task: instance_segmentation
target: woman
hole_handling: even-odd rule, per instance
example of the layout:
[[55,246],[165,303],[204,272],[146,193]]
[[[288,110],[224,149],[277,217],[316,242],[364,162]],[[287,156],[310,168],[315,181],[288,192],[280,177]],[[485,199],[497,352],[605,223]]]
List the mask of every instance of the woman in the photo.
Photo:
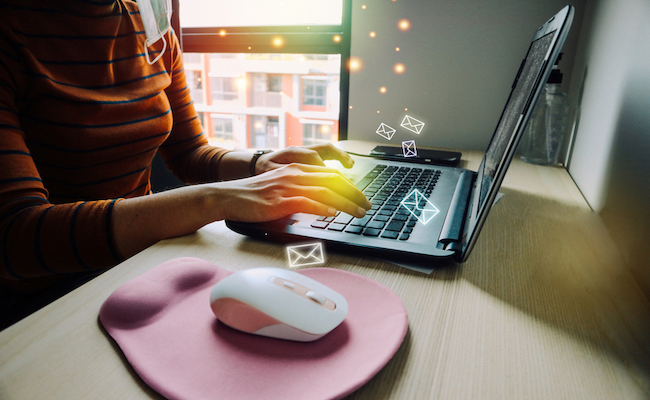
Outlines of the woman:
[[[136,2],[124,0],[0,0],[0,246],[0,286],[13,288],[6,295],[15,297],[19,291],[39,289],[72,273],[92,273],[112,266],[160,240],[187,234],[209,223],[224,219],[243,221],[265,221],[300,212],[331,216],[338,210],[361,217],[371,205],[361,192],[338,172],[324,166],[323,159],[336,159],[349,168],[353,162],[345,153],[330,145],[288,149],[255,156],[250,152],[228,151],[207,144],[186,86],[178,40],[171,30],[144,55],[145,34]],[[193,185],[152,195],[149,180],[152,159],[158,150],[170,169],[182,180]],[[146,58],[161,54],[151,65]]]

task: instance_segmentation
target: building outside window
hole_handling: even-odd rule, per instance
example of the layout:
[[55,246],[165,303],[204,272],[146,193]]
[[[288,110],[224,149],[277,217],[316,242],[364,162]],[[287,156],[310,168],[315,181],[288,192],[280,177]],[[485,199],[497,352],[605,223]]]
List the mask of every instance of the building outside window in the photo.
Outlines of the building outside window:
[[210,77],[211,85],[211,99],[215,101],[229,101],[238,99],[239,95],[237,87],[237,79],[229,77]]
[[327,102],[327,81],[320,79],[307,78],[303,80],[302,104],[306,105],[325,106]]
[[212,142],[219,145],[220,147],[233,148],[234,146],[233,121],[232,116],[220,114],[211,114],[212,124],[212,131],[210,136]]
[[174,14],[183,50],[183,59],[192,98],[209,141],[215,145],[231,149],[246,148],[266,148],[277,149],[292,145],[308,145],[339,140],[339,122],[341,107],[346,107],[348,100],[341,97],[343,62],[349,55],[349,15],[351,8],[349,0],[283,0],[279,8],[286,6],[296,12],[289,13],[277,8],[279,3],[251,0],[174,0]]
[[334,127],[332,123],[328,121],[303,121],[303,136],[302,140],[304,145],[309,145],[322,144],[332,142]]

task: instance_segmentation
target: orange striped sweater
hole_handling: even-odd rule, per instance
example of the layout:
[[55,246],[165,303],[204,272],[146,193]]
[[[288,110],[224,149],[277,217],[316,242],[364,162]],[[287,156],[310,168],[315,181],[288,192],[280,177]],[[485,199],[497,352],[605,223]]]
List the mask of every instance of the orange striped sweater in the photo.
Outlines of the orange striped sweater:
[[[0,285],[27,278],[101,269],[115,265],[121,260],[114,247],[111,228],[111,214],[116,200],[150,194],[150,168],[155,152],[159,151],[172,171],[184,181],[192,183],[215,180],[218,162],[226,150],[208,146],[186,86],[178,40],[173,33],[167,34],[168,50],[153,66],[146,62],[143,51],[145,36],[135,0],[0,0]],[[160,41],[149,49],[153,58],[162,47]]]

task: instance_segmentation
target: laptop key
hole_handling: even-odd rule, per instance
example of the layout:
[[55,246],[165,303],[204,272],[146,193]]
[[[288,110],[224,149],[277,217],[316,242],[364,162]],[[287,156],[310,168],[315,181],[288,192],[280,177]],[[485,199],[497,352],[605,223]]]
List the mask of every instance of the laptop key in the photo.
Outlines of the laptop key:
[[352,222],[351,221],[351,225],[356,226],[364,226],[368,223],[372,216],[368,215],[367,215],[362,218],[354,218]]
[[399,236],[399,232],[393,231],[384,231],[381,235],[382,238],[395,239]]
[[381,231],[380,229],[370,228],[366,228],[363,233],[364,236],[378,236]]
[[312,222],[311,227],[321,229],[325,229],[329,223],[325,221],[317,221],[313,223]]
[[393,231],[397,231],[397,232],[401,231],[404,226],[405,222],[403,221],[398,221],[394,220],[390,222],[386,228],[386,230]]
[[403,214],[401,213],[397,213],[393,218],[393,220],[400,221],[406,221],[408,219],[408,215]]
[[349,226],[346,230],[345,228],[345,232],[355,234],[359,234],[362,232],[363,228],[359,226]]
[[386,224],[386,222],[373,220],[366,226],[368,228],[383,229]]
[[354,219],[354,217],[348,214],[342,213],[338,215],[333,222],[345,224],[347,224]]
[[399,236],[399,240],[408,240],[410,236],[410,234],[408,233],[402,233],[400,237]]
[[332,223],[328,228],[328,230],[337,231],[342,231],[344,230],[346,226],[345,224],[337,223]]

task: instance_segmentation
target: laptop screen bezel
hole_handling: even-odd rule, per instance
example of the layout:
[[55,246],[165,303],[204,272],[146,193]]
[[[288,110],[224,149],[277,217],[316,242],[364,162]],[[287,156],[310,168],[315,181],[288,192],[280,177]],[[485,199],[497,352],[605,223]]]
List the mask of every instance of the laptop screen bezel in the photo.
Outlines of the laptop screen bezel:
[[[533,37],[521,67],[529,56],[533,43],[549,34],[555,33],[546,55],[540,72],[536,78],[535,89],[529,96],[528,100],[511,135],[505,152],[497,167],[484,202],[480,204],[481,185],[487,156],[491,147],[497,144],[496,138],[499,133],[499,127],[512,96],[516,89],[516,84],[514,84],[492,138],[478,170],[474,189],[469,203],[470,210],[467,214],[466,227],[463,237],[463,247],[460,257],[460,262],[466,261],[478,237],[482,227],[495,200],[502,182],[522,137],[524,129],[544,86],[549,77],[554,64],[566,39],[574,14],[574,7],[567,5],[538,29]],[[516,79],[519,78],[520,69]]]

